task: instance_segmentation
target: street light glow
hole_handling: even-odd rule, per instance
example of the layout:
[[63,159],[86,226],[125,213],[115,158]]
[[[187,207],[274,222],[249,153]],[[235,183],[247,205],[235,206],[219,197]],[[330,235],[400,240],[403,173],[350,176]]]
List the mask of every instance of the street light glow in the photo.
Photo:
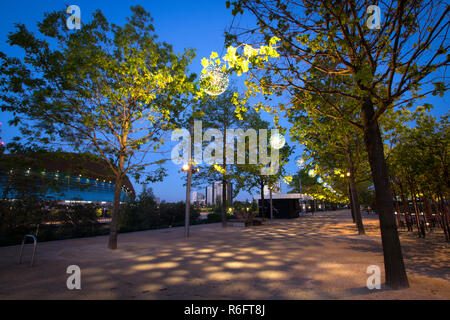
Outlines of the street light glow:
[[200,76],[200,82],[202,83],[202,87],[205,92],[210,95],[215,96],[222,94],[227,88],[229,83],[229,78],[227,74],[218,66],[214,64],[209,64],[204,70]]
[[284,136],[280,135],[281,134],[278,134],[271,136],[270,140],[270,144],[272,148],[277,149],[281,149],[285,144],[285,140]]
[[302,169],[305,161],[302,157],[301,158],[300,156],[296,158],[296,162],[295,160],[297,166],[301,169]]

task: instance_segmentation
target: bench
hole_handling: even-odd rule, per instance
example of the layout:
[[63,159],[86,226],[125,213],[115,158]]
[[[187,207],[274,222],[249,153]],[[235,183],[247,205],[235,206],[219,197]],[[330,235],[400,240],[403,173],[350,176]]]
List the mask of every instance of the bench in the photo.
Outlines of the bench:
[[257,218],[255,218],[257,212],[251,212],[249,213],[245,211],[242,211],[236,210],[234,214],[238,218],[236,219],[229,220],[231,226],[232,225],[241,226],[260,225],[265,221],[265,219]]

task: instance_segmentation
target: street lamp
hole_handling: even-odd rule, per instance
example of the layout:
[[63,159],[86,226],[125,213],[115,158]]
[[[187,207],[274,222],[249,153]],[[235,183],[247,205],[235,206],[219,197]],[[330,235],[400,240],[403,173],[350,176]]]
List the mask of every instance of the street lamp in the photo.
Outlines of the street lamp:
[[190,214],[190,203],[191,185],[191,181],[192,173],[195,172],[199,172],[199,168],[195,168],[191,166],[192,162],[191,160],[190,163],[187,163],[182,166],[181,170],[185,172],[187,172],[187,179],[186,198],[185,219],[185,233],[186,237],[189,237]]
[[270,140],[270,144],[272,148],[277,149],[281,149],[285,144],[285,139],[282,135],[278,134],[271,136]]
[[[216,96],[220,95],[225,92],[228,87],[229,83],[229,78],[227,72],[217,64],[213,63],[206,66],[202,71],[200,78],[201,87],[205,93],[211,96]],[[223,227],[226,227],[226,213],[225,209],[226,205],[226,201],[222,205],[222,211]],[[223,184],[223,191],[225,191],[223,197],[226,197],[226,191],[227,187],[226,184]]]
[[229,78],[226,72],[223,71],[218,65],[214,64],[209,64],[202,72],[200,76],[200,81],[202,85],[202,88],[208,95],[215,96],[222,94],[227,88],[229,83]]
[[304,166],[304,162],[305,162],[303,158],[301,157],[297,157],[295,162],[299,169],[300,170],[299,175],[299,191],[300,195],[302,191],[301,188],[301,170],[302,170]]
[[[299,191],[300,195],[302,193],[301,180],[301,171],[304,167],[305,160],[301,157],[297,157],[295,161],[297,166],[299,169],[299,177],[298,175],[299,181]],[[305,212],[306,210],[306,202],[305,204]],[[299,209],[302,210],[302,208]],[[302,198],[303,200],[303,197]]]

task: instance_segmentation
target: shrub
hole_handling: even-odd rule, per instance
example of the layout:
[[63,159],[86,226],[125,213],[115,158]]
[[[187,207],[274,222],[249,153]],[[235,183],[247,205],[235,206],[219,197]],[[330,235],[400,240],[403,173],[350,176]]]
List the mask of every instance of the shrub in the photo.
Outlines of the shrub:
[[[161,223],[162,226],[173,226],[171,227],[179,226],[183,226],[185,222],[185,215],[186,205],[184,202],[170,203],[162,202],[159,207]],[[190,220],[191,224],[196,224],[200,215],[200,210],[191,205],[190,210]]]
[[129,202],[121,208],[119,219],[119,231],[124,232],[142,230],[160,227],[160,218],[156,202],[153,193],[151,189],[144,189],[137,199]]

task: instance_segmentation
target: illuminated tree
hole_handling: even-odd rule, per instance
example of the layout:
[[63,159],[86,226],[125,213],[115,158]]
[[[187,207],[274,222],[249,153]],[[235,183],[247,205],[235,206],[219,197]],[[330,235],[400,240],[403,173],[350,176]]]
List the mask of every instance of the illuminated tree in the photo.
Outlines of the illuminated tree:
[[[40,35],[36,36],[23,25],[16,25],[16,30],[9,35],[8,44],[24,49],[24,59],[9,57],[1,53],[0,75],[2,110],[14,112],[17,116],[12,122],[21,126],[22,132],[32,139],[45,144],[61,141],[69,142],[69,147],[77,149],[84,148],[89,149],[105,160],[115,176],[115,188],[114,203],[108,248],[117,249],[117,230],[121,188],[126,174],[135,174],[138,178],[143,173],[147,165],[157,162],[145,156],[150,152],[156,151],[163,142],[163,134],[173,128],[186,103],[196,92],[192,77],[186,76],[187,67],[195,55],[191,49],[177,55],[169,44],[157,41],[150,15],[140,6],[131,7],[132,14],[123,27],[109,23],[99,10],[94,13],[91,21],[83,24],[80,30],[70,31],[65,26],[66,15],[64,11],[49,13],[38,25]],[[157,170],[156,178],[161,178],[162,172]]]
[[[445,82],[435,78],[437,71],[450,64],[448,53],[449,6],[441,1],[388,1],[381,4],[382,19],[379,30],[366,27],[366,1],[343,0],[339,1],[277,0],[236,0],[227,2],[227,6],[233,6],[233,15],[249,13],[256,18],[257,24],[254,28],[226,35],[227,43],[236,43],[238,47],[229,47],[223,59],[234,73],[247,75],[246,85],[248,90],[241,101],[245,102],[249,97],[261,93],[265,96],[289,94],[292,103],[302,104],[305,108],[332,118],[343,120],[363,131],[365,143],[375,188],[377,211],[379,215],[387,286],[397,289],[409,287],[394,215],[392,196],[379,125],[379,118],[389,110],[410,107],[417,99],[430,93],[442,95],[448,88]],[[339,96],[353,101],[342,106],[334,103],[330,97]],[[290,104],[280,103],[277,109],[282,111],[288,108]],[[347,84],[336,88],[332,84],[341,82]],[[239,103],[237,103],[237,112],[241,112]]]

